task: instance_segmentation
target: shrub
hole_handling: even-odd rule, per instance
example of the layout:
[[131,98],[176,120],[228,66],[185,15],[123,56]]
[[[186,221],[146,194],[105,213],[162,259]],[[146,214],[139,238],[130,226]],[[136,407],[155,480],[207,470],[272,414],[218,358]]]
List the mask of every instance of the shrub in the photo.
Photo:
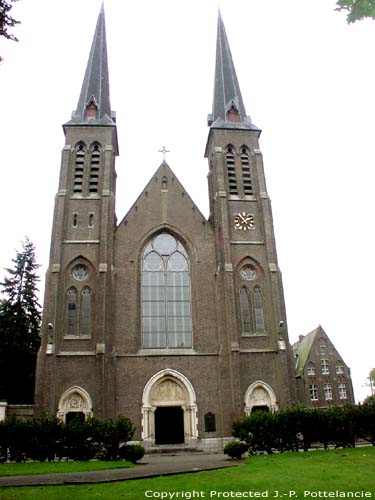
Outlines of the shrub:
[[130,440],[131,440],[135,432],[135,428],[132,422],[126,417],[120,415],[116,420],[109,419],[102,422],[100,435],[103,453],[103,458],[106,460],[116,460],[119,456],[120,446]]
[[145,453],[145,450],[143,446],[139,445],[125,445],[119,448],[119,455],[122,459],[135,463],[143,457]]
[[230,441],[224,448],[224,453],[232,458],[240,459],[245,452],[247,451],[248,447],[246,443],[238,441]]

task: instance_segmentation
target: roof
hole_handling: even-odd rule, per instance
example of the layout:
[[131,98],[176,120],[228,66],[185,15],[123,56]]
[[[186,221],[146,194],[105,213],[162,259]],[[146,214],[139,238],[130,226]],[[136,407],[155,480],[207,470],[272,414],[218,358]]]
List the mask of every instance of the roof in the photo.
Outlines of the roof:
[[[219,10],[218,18],[217,33],[216,60],[215,72],[214,93],[212,115],[209,115],[209,125],[213,128],[234,128],[260,130],[251,122],[251,118],[247,116],[238,81],[223,21]],[[237,115],[235,120],[230,118],[231,109]]]
[[[114,125],[112,118],[113,114],[111,110],[109,90],[109,79],[105,21],[104,5],[102,5],[98,18],[95,32],[89,56],[79,99],[76,110],[73,112],[72,119],[68,124]],[[88,110],[90,106],[95,111],[89,115]]]
[[296,367],[295,368],[297,376],[302,374],[309,356],[314,341],[317,336],[322,330],[320,324],[318,327],[308,334],[300,338],[300,340],[293,345],[293,350],[297,357]]

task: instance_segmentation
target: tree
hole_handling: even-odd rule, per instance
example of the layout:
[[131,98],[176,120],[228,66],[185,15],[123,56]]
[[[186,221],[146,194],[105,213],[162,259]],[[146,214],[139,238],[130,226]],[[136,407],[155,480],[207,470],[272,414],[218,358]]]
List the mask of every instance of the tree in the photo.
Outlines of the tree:
[[348,11],[347,18],[348,23],[352,23],[358,20],[361,20],[367,17],[375,19],[375,0],[337,0],[337,10],[344,10]]
[[[20,23],[20,22],[14,19],[10,14],[13,5],[11,4],[19,0],[10,0],[10,3],[4,0],[0,0],[0,36],[2,36],[9,40],[18,41],[18,40],[13,34],[8,31],[8,29],[13,27]],[[0,55],[0,62],[2,59]]]
[[373,396],[375,393],[375,368],[374,368],[370,371],[369,376],[369,381],[370,385],[371,393]]
[[11,403],[29,403],[33,402],[35,375],[36,356],[40,343],[39,333],[41,318],[40,306],[37,299],[37,284],[39,280],[37,273],[39,266],[36,262],[34,246],[27,237],[22,245],[22,250],[16,252],[16,257],[12,261],[15,267],[5,270],[9,274],[0,285],[5,298],[0,302],[0,397]]

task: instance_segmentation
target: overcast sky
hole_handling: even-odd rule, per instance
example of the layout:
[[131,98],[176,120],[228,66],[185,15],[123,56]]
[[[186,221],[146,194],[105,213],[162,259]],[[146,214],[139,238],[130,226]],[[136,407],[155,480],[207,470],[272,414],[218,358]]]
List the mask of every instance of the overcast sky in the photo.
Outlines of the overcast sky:
[[[262,131],[260,146],[263,151],[268,189],[272,202],[279,262],[283,275],[290,339],[292,343],[321,324],[352,371],[356,400],[363,400],[370,388],[363,387],[370,369],[374,367],[375,339],[374,187],[375,77],[375,21],[364,21],[348,27],[344,13],[334,12],[335,0],[220,0],[157,0],[140,0],[136,2],[105,0],[112,108],[116,110],[120,151],[117,163],[117,217],[121,220],[162,161],[161,146],[169,148],[168,162],[202,212],[208,217],[207,162],[203,157],[208,131],[206,117],[211,110],[216,40],[217,8],[221,9],[247,112]],[[61,125],[68,120],[77,103],[101,0],[21,0],[13,6],[12,14],[23,23],[13,30],[20,43],[0,40],[0,54],[4,59],[0,66],[0,202],[1,216],[0,279],[26,234],[35,243],[43,276],[47,268],[54,200],[57,187],[64,136]]]

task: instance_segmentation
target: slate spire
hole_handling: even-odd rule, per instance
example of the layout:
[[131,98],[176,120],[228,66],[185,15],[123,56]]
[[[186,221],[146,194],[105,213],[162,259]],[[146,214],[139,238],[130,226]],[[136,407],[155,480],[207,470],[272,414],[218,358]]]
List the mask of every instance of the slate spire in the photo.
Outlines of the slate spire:
[[215,127],[219,126],[223,127],[231,125],[237,127],[243,128],[258,129],[253,125],[249,116],[247,116],[238,81],[223,21],[219,10],[218,16],[217,33],[216,60],[213,107],[212,114],[208,116],[208,124]]
[[104,5],[103,3],[98,18],[96,28],[87,65],[80,95],[76,111],[73,112],[71,123],[100,124],[114,124],[110,103],[109,88],[109,78],[107,52],[106,34]]

